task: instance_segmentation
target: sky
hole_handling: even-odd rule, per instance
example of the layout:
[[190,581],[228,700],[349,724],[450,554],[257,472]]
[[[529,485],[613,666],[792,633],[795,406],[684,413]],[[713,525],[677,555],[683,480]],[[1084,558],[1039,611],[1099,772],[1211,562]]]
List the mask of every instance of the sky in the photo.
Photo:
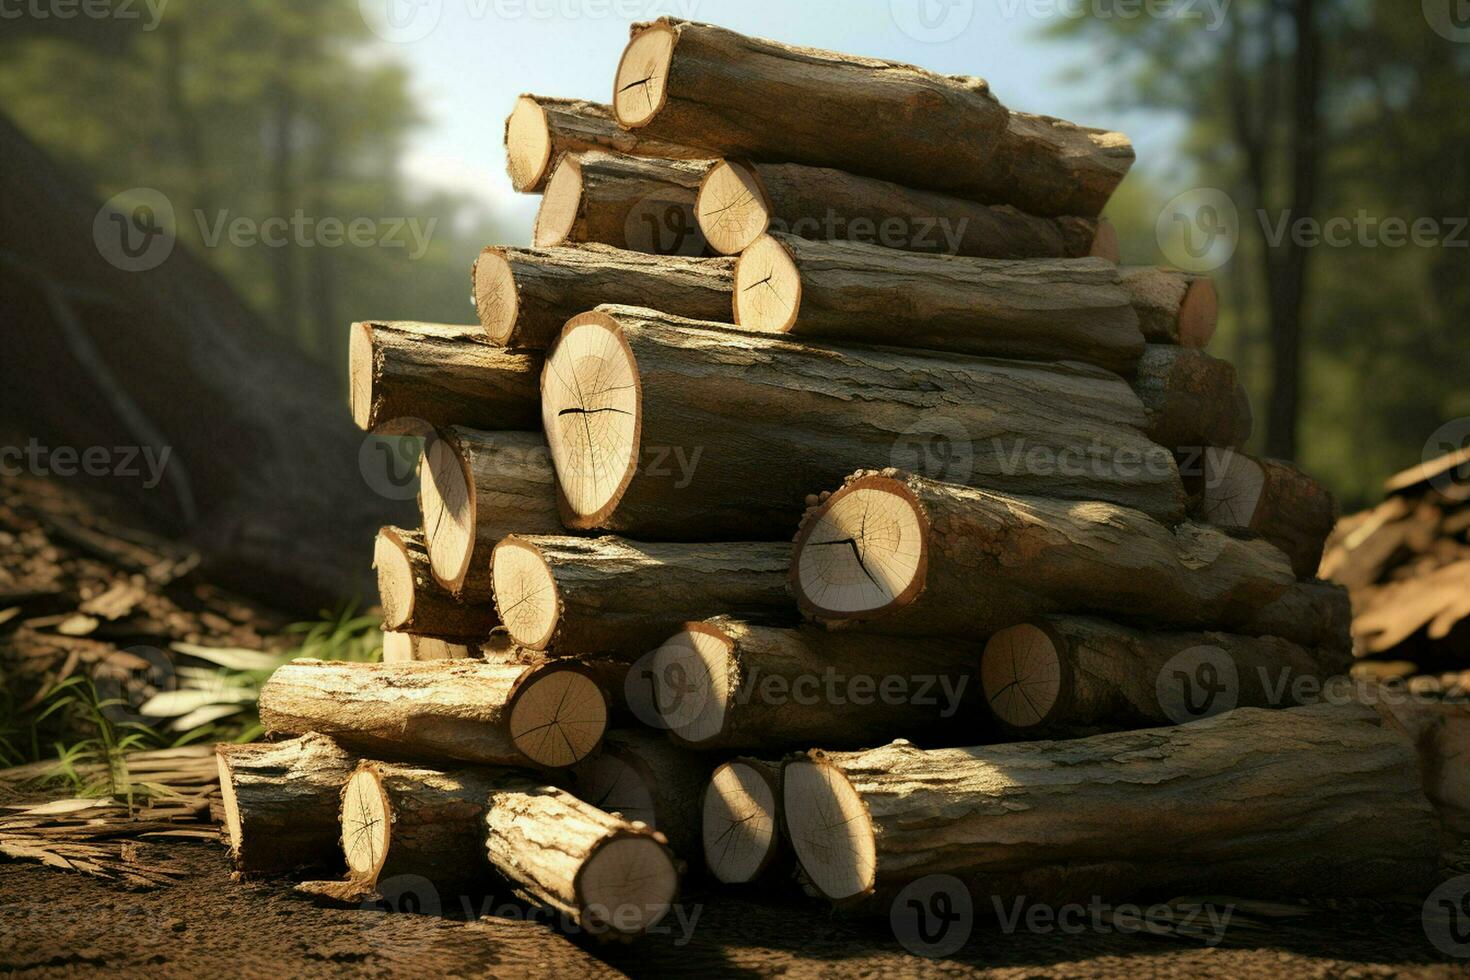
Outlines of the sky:
[[1066,71],[1086,64],[1090,54],[1081,43],[1041,39],[1045,25],[1075,5],[1061,0],[359,0],[363,17],[383,41],[379,50],[409,66],[416,96],[428,120],[404,162],[408,178],[418,185],[455,190],[483,202],[501,228],[524,230],[515,244],[526,243],[539,197],[514,194],[505,173],[502,126],[516,96],[524,92],[610,101],[614,73],[632,23],[667,15],[715,23],[753,36],[911,63],[942,73],[986,77],[996,95],[1010,108],[1052,115],[1128,133],[1138,152],[1137,172],[1154,173],[1170,166],[1181,127],[1176,119],[1107,104],[1103,86],[1065,80]]

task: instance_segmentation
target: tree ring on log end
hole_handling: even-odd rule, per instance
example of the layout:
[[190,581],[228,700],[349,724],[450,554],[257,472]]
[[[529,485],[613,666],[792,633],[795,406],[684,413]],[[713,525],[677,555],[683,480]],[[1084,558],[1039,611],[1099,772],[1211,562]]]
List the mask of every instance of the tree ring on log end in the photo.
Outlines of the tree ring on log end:
[[1210,449],[1204,454],[1205,486],[1203,498],[1204,519],[1209,523],[1218,526],[1251,528],[1264,489],[1265,472],[1259,463],[1242,453],[1231,450]]
[[697,219],[706,239],[715,250],[723,254],[739,254],[766,232],[770,221],[769,201],[759,178],[754,170],[740,162],[721,160],[704,176],[695,206]]
[[623,759],[606,747],[601,752],[586,761],[577,771],[579,797],[605,812],[618,814],[630,822],[643,822],[653,829],[658,830],[655,804],[651,793],[649,780],[631,761]]
[[567,666],[552,664],[534,673],[522,682],[510,701],[509,730],[512,742],[520,752],[537,765],[550,768],[568,767],[580,761],[599,745],[607,725],[608,709],[603,691],[587,673]]
[[981,679],[987,702],[995,716],[1004,723],[1015,728],[1027,728],[1043,724],[1052,715],[1060,696],[1063,666],[1059,639],[1041,626],[1024,623],[999,631],[987,643],[981,660]]
[[796,321],[801,301],[802,288],[799,271],[790,253],[782,243],[768,235],[762,235],[739,256],[734,275],[734,315],[736,324],[747,330],[775,333],[787,333]]
[[522,95],[518,99],[506,123],[506,144],[507,166],[514,190],[527,193],[538,187],[545,176],[549,165],[552,145],[545,111],[532,97]]
[[506,345],[513,332],[519,313],[519,296],[510,264],[500,248],[486,248],[477,258],[473,271],[473,291],[477,316],[490,341],[497,345]]
[[533,227],[533,245],[538,248],[552,247],[565,243],[573,228],[581,209],[583,189],[580,162],[574,157],[566,154],[555,166],[545,188]]
[[518,645],[536,650],[545,650],[551,643],[559,622],[560,600],[555,581],[543,557],[535,546],[521,539],[510,537],[498,543],[492,553],[491,562],[492,589],[497,613],[512,638]]
[[352,775],[343,791],[342,804],[342,842],[349,874],[354,879],[372,882],[376,880],[385,862],[391,841],[391,817],[389,804],[377,772],[367,766],[360,766]]
[[751,765],[736,760],[722,764],[714,772],[703,796],[702,811],[702,841],[707,866],[718,881],[727,884],[743,884],[755,880],[768,866],[777,848],[776,799],[774,788],[763,773]]
[[684,629],[664,643],[654,652],[652,663],[655,703],[661,720],[675,739],[696,747],[720,735],[724,730],[734,685],[731,678],[733,639],[713,625],[695,622],[686,624]]
[[641,388],[638,366],[617,322],[607,315],[593,311],[570,319],[547,358],[542,377],[542,418],[557,478],[558,495],[565,524],[574,529],[595,528],[617,505],[636,472],[641,432]]
[[818,760],[807,759],[790,763],[784,768],[783,805],[787,828],[798,860],[814,886],[831,901],[838,902],[858,898],[873,891],[876,870],[876,847],[872,825],[866,806],[847,778],[836,768]]
[[355,424],[363,431],[370,431],[372,421],[374,394],[374,358],[372,325],[366,321],[352,324],[349,342],[349,391],[351,415]]
[[907,605],[922,592],[926,578],[928,521],[919,502],[900,480],[882,476],[867,476],[848,482],[808,517],[796,540],[790,583],[804,613],[816,617],[864,619]]
[[452,592],[458,592],[467,578],[476,537],[476,490],[467,462],[447,439],[434,438],[426,445],[421,462],[421,506],[431,571],[437,581]]
[[615,77],[612,105],[616,119],[625,128],[638,128],[650,122],[664,106],[667,98],[667,81],[677,36],[674,30],[666,24],[656,23],[648,26],[633,37],[621,56]]
[[376,570],[385,630],[394,631],[412,621],[415,603],[415,585],[412,566],[404,543],[393,530],[386,528],[380,531],[375,544],[373,565]]
[[656,924],[668,911],[678,891],[679,872],[667,847],[651,834],[635,834],[624,832],[601,842],[579,870],[574,881],[574,889],[585,921],[597,928],[607,928],[616,933],[636,935]]

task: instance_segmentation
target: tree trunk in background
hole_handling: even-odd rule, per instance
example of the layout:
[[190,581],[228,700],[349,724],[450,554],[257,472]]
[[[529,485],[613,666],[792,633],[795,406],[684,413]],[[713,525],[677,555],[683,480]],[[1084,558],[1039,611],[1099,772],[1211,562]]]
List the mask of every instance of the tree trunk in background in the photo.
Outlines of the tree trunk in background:
[[[283,44],[280,54],[279,73],[275,85],[275,114],[273,128],[273,154],[270,180],[275,219],[290,221],[293,201],[297,200],[292,177],[292,131],[296,122],[295,95],[290,78],[296,58],[295,43],[289,40]],[[296,249],[289,241],[268,250],[273,271],[276,328],[299,342],[304,351],[318,356],[321,352],[314,336],[302,333],[298,319],[299,305],[297,276],[294,266]]]

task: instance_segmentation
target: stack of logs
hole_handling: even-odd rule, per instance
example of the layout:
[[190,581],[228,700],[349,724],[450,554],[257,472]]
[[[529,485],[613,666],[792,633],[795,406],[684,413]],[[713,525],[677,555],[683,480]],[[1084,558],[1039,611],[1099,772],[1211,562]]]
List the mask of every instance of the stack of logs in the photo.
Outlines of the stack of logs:
[[591,932],[637,935],[665,915],[685,874],[728,884],[792,878],[840,906],[876,909],[916,878],[944,871],[990,893],[1044,901],[1189,892],[1278,895],[1399,893],[1430,881],[1438,840],[1408,735],[1361,704],[1288,707],[1301,685],[1342,674],[1350,658],[1347,594],[1312,578],[1334,518],[1332,497],[1295,467],[1243,454],[1251,417],[1233,366],[1204,352],[1217,318],[1211,281],[1168,269],[1119,267],[1115,237],[1099,213],[1134,158],[1126,137],[1006,109],[980,80],[749,38],[713,26],[665,20],[635,26],[608,105],[523,95],[506,122],[513,185],[543,195],[532,248],[487,247],[472,269],[477,326],[360,322],[351,333],[352,414],[365,431],[422,436],[420,529],[383,528],[374,551],[387,636],[382,665],[297,662],[278,670],[260,696],[263,725],[294,740],[220,749],[232,851],[245,874],[346,862],[345,895],[371,894],[390,875],[499,881]]

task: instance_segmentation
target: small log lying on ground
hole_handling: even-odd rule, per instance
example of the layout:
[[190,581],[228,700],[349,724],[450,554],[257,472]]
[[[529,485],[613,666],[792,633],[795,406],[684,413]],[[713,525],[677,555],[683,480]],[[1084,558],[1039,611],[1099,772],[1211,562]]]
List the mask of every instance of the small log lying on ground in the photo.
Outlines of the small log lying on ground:
[[466,603],[491,602],[490,556],[496,542],[512,532],[554,533],[562,531],[554,496],[555,474],[544,438],[533,432],[488,432],[457,426],[443,428],[425,447],[422,462],[420,500],[431,573],[443,587]]
[[1096,216],[1135,159],[1130,142],[1121,134],[1089,129],[1056,119],[1007,111],[982,79],[940,75],[906,65],[746,37],[719,27],[666,18],[636,26],[617,70],[612,107],[620,124],[647,136],[707,148],[716,155],[781,160],[828,167],[994,203],[1010,203],[1032,214]]
[[980,676],[992,713],[1011,729],[1030,734],[1115,730],[1189,721],[1238,707],[1283,708],[1297,705],[1300,697],[1319,698],[1327,680],[1344,678],[1353,663],[1350,653],[1313,650],[1273,637],[1254,637],[1218,632],[1137,631],[1101,619],[1055,615],[998,631],[986,644]]
[[703,794],[702,813],[702,835],[705,864],[715,879],[723,884],[748,884],[768,875],[779,865],[787,846],[780,822],[780,763],[738,757],[716,767]]
[[1132,378],[1132,386],[1144,405],[1148,418],[1147,434],[1156,442],[1172,450],[1201,458],[1210,447],[1237,448],[1250,437],[1254,421],[1233,365],[1197,350],[1173,345],[1149,344],[1144,350]]
[[871,745],[896,737],[914,737],[959,728],[972,728],[973,712],[964,710],[965,698],[979,698],[976,676],[980,646],[946,638],[896,641],[886,636],[838,635],[814,628],[791,629],[758,625],[730,617],[719,617],[688,625],[659,648],[653,660],[655,703],[672,737],[695,748],[780,749],[818,742],[839,746]]
[[655,648],[686,621],[726,612],[762,615],[789,614],[792,604],[787,582],[792,547],[785,542],[729,542],[714,544],[648,544],[612,537],[591,538],[515,535],[503,539],[494,549],[491,562],[495,602],[511,637],[524,647],[567,654],[598,652],[639,656]]
[[556,164],[545,190],[533,231],[533,243],[537,248],[593,242],[646,253],[694,256],[706,254],[708,247],[694,214],[699,185],[710,165],[709,161],[663,160],[592,151],[564,157]]
[[957,458],[954,479],[1025,493],[1112,501],[1175,523],[1183,517],[1183,492],[1172,454],[1142,436],[1143,408],[1125,381],[1110,372],[1078,363],[1034,364],[919,352],[810,346],[629,307],[607,306],[572,319],[551,352],[543,379],[543,422],[555,465],[562,522],[571,529],[604,529],[642,540],[769,540],[791,534],[806,495],[845,476],[855,458],[890,462],[912,445],[947,435]]
[[972,889],[975,905],[1107,901],[1184,893],[1276,898],[1284,895],[1333,898],[1427,893],[1437,878],[1438,844],[1434,814],[1420,789],[1414,746],[1372,711],[1355,705],[1318,705],[1278,711],[1244,708],[1189,725],[1092,736],[1086,739],[922,751],[902,742],[864,752],[818,753],[785,765],[783,808],[798,858],[817,890],[838,904],[882,908],[905,885],[927,874],[955,874]]
[[1320,565],[1325,543],[1335,525],[1338,513],[1336,499],[1325,487],[1293,465],[1285,461],[1254,458],[1238,451],[1206,453],[1203,515],[1206,520],[1218,526],[1243,528],[1256,532],[1288,554],[1298,578],[1313,577]]
[[1352,608],[1348,590],[1333,583],[1315,580],[1303,580],[1292,584],[1279,597],[1249,613],[1239,630],[1251,635],[1280,637],[1303,646],[1315,647],[1341,654],[1353,651],[1352,622]]
[[711,767],[706,757],[676,745],[660,734],[638,729],[608,731],[599,750],[574,768],[572,789],[578,797],[597,808],[636,823],[641,823],[665,836],[675,855],[686,862],[696,859],[701,851],[700,814],[702,796]]
[[1211,526],[1185,523],[1172,530],[1141,513],[1105,503],[1072,503],[1045,498],[1013,496],[933,481],[894,470],[858,472],[808,514],[796,540],[791,586],[803,613],[830,626],[857,627],[892,634],[983,636],[1035,617],[1060,612],[1091,612],[1143,623],[1178,627],[1229,628],[1247,625],[1260,607],[1278,598],[1295,579],[1283,555],[1264,540],[1242,540]]
[[1381,713],[1413,739],[1419,750],[1421,774],[1426,795],[1438,813],[1448,848],[1452,849],[1470,835],[1470,737],[1470,705],[1463,701],[1434,701],[1423,697],[1405,696],[1403,692],[1373,691],[1369,694]]
[[1193,348],[1205,348],[1213,336],[1218,322],[1218,298],[1212,278],[1163,267],[1133,267],[1119,268],[1121,283],[1128,292],[1138,313],[1143,334],[1150,343],[1173,344]]
[[353,323],[349,348],[349,383],[352,418],[361,429],[387,435],[422,434],[422,427],[461,424],[490,430],[536,428],[540,355],[503,349],[485,342],[481,327],[396,321]]
[[700,226],[712,248],[723,254],[739,254],[770,230],[810,239],[864,241],[894,249],[1000,259],[1030,259],[1097,256],[1117,263],[1116,238],[1100,219],[1072,217],[1036,217],[1009,206],[993,206],[822,167],[722,160],[711,169],[700,188],[696,211]]
[[541,192],[554,166],[564,155],[592,150],[603,150],[638,156],[678,159],[707,157],[708,153],[675,143],[649,138],[623,128],[614,120],[609,106],[580,99],[558,98],[526,94],[519,97],[506,121],[505,144],[508,172],[514,189],[521,192]]
[[1127,294],[1117,284],[1116,267],[1102,259],[1049,259],[1021,263],[942,255],[923,255],[852,242],[817,242],[775,232],[761,237],[741,255],[735,270],[734,316],[740,328],[808,339],[922,348],[976,355],[1051,361],[1080,360],[1123,374],[1131,373],[1145,345]]
[[457,600],[433,577],[423,532],[386,526],[380,530],[375,546],[374,565],[378,572],[379,598],[383,611],[383,629],[391,632],[402,631],[446,637],[485,638],[498,622],[493,605],[485,603],[473,604]]
[[564,660],[535,666],[476,660],[448,659],[424,662],[377,664],[297,660],[276,670],[260,692],[261,725],[274,732],[323,731],[349,747],[390,756],[489,764],[564,767],[577,763],[598,745],[607,723],[607,704],[599,686],[587,672]]
[[651,255],[594,243],[578,246],[530,250],[492,246],[482,251],[472,270],[473,295],[479,319],[492,343],[523,349],[543,349],[550,345],[570,318],[603,303],[632,303],[695,319],[722,320],[730,317],[734,259]]
[[396,663],[423,660],[458,659],[477,656],[475,647],[462,642],[457,638],[450,638],[413,634],[397,631],[384,631],[382,663]]
[[330,865],[335,862],[340,831],[338,816],[341,794],[358,759],[326,735],[310,732],[297,738],[274,743],[220,744],[216,749],[226,834],[235,869],[247,875],[280,873],[304,867]]

